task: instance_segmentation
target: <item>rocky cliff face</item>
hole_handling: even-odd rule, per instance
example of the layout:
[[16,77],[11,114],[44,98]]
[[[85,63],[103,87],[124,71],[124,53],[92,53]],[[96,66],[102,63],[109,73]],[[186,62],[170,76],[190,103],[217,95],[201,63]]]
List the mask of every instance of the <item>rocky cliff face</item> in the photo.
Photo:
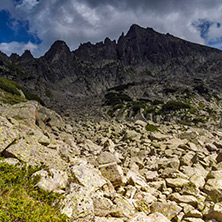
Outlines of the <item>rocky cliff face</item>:
[[[149,28],[145,29],[134,24],[126,35],[122,34],[117,42],[107,39],[103,42],[94,45],[90,43],[83,44],[75,51],[71,52],[65,43],[61,41],[55,42],[47,53],[39,59],[34,58],[28,50],[21,56],[13,54],[10,58],[0,52],[0,157],[1,170],[11,168],[7,164],[16,164],[20,167],[40,165],[42,169],[24,179],[29,180],[37,175],[40,179],[33,184],[41,191],[58,193],[63,196],[55,200],[57,210],[69,217],[67,221],[88,222],[137,222],[149,221],[174,222],[220,222],[222,217],[221,203],[222,197],[222,158],[221,145],[222,133],[221,74],[220,70],[222,55],[220,51],[188,42],[169,35],[160,34]],[[19,218],[7,213],[13,199],[9,198],[12,192],[3,191],[0,185],[0,218],[4,216],[8,221]],[[61,115],[33,100],[43,103],[38,97],[29,92],[34,92],[42,98],[47,105],[59,111]],[[20,85],[3,77],[18,81]],[[28,196],[28,201],[34,201],[33,197]],[[57,217],[54,221],[66,221],[61,220]]]
[[[122,34],[117,42],[107,38],[102,42],[95,44],[87,43],[83,44],[76,50],[72,53],[64,41],[56,41],[45,55],[38,59],[33,58],[28,50],[20,57],[14,54],[9,58],[1,53],[1,59],[2,67],[1,75],[17,81],[26,88],[39,95],[43,98],[47,105],[59,111],[72,107],[78,111],[79,109],[78,105],[82,106],[87,101],[93,101],[92,104],[98,104],[99,108],[104,103],[105,95],[112,90],[118,89],[129,96],[135,101],[143,99],[150,101],[157,99],[167,102],[169,99],[169,92],[166,92],[166,88],[182,89],[195,92],[194,88],[200,90],[200,85],[204,87],[210,92],[210,96],[214,95],[219,99],[221,92],[221,76],[222,54],[220,50],[215,49],[188,42],[168,34],[161,34],[155,31],[151,28],[143,28],[137,25],[132,25],[126,35]],[[63,103],[62,107],[55,105]]]

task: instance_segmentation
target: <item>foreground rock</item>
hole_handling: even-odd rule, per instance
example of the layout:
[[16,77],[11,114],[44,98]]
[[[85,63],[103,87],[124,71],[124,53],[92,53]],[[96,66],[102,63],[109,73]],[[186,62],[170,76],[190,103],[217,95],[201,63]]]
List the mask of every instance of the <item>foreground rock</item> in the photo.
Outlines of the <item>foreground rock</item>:
[[[163,221],[183,222],[222,221],[221,206],[222,177],[221,154],[218,149],[222,134],[216,131],[208,131],[203,129],[173,125],[158,125],[161,132],[151,133],[146,131],[144,122],[137,121],[137,123],[109,121],[92,122],[88,121],[70,122],[65,123],[61,116],[36,103],[28,102],[12,108],[13,112],[25,110],[25,115],[14,114],[4,111],[0,114],[0,153],[9,164],[25,164],[42,166],[42,170],[37,172],[32,176],[41,175],[40,181],[35,185],[46,191],[59,193],[64,196],[60,201],[60,210],[69,217],[71,221],[84,222],[88,221],[109,222]],[[8,105],[0,107],[8,110],[13,106]],[[213,143],[217,148],[210,147]],[[31,108],[28,114],[27,107]]]

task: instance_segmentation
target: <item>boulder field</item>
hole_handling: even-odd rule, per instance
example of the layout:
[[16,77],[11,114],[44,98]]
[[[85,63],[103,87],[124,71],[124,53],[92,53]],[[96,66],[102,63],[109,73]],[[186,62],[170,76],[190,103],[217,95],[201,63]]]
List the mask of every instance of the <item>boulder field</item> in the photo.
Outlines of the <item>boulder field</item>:
[[128,122],[121,120],[94,120],[63,118],[58,114],[34,101],[29,101],[12,105],[0,103],[0,153],[4,158],[0,161],[5,161],[10,164],[27,165],[37,166],[43,163],[46,167],[34,174],[42,176],[36,185],[43,190],[61,193],[63,197],[60,201],[60,211],[69,217],[69,221],[86,222],[92,221],[99,222],[151,222],[155,221],[166,222],[201,222],[205,221],[212,222],[222,222],[222,130],[214,128],[210,130],[193,126],[178,125],[174,123],[156,124],[155,131],[148,131],[146,125],[155,123],[140,120]]

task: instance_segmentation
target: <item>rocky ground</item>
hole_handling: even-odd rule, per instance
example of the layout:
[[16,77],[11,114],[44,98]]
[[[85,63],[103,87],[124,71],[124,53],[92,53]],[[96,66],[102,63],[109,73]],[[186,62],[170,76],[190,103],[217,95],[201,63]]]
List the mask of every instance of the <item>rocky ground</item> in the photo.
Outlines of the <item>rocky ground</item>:
[[39,165],[44,163],[47,167],[35,173],[42,176],[37,185],[40,189],[62,193],[64,198],[60,200],[60,211],[67,215],[71,221],[120,222],[126,221],[133,222],[151,221],[196,222],[206,221],[211,222],[222,221],[222,154],[220,150],[222,146],[222,130],[215,128],[210,130],[194,126],[179,125],[174,123],[156,124],[139,120],[128,122],[121,120],[83,120],[72,119],[67,116],[63,118],[55,112],[44,107],[33,101],[29,101],[12,105],[0,103],[0,152],[6,162],[13,164],[20,164]]

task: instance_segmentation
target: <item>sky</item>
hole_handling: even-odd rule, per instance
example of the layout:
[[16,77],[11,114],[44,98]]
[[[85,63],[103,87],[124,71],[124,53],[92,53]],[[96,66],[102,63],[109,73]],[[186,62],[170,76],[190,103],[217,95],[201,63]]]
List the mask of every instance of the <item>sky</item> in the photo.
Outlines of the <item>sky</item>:
[[111,39],[118,39],[122,32],[127,33],[131,24],[137,24],[143,27],[151,27],[158,32],[171,34],[189,41],[217,48],[222,50],[222,0],[0,0],[0,50],[8,55],[12,53],[16,53],[20,55],[27,49],[36,57],[42,56],[56,40],[61,40],[65,41],[71,50],[75,50],[82,43],[88,42],[95,43],[104,40],[107,36]]

